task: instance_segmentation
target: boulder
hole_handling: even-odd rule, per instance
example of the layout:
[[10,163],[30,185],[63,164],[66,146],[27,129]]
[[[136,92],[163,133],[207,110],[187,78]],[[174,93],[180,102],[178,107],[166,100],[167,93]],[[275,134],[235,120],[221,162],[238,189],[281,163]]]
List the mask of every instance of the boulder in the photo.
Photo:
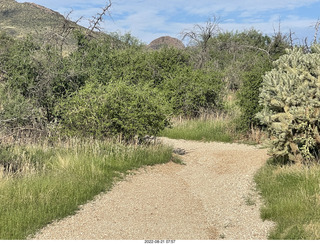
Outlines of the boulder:
[[160,49],[163,47],[173,47],[179,49],[184,49],[185,47],[183,43],[179,39],[168,36],[162,36],[152,41],[148,46],[150,48],[156,50]]

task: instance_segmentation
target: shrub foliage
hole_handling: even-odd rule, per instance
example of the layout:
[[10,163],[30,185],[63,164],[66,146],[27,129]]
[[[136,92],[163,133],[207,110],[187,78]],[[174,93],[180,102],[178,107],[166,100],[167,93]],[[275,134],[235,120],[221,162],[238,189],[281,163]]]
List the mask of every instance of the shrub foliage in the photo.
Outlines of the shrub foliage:
[[136,136],[142,137],[146,135],[156,135],[169,124],[170,110],[163,96],[159,95],[156,91],[148,87],[132,86],[122,80],[105,85],[94,83],[89,83],[82,88],[77,92],[71,96],[62,100],[57,106],[57,112],[60,116],[63,129],[67,134],[74,135],[82,134],[83,136],[106,137],[120,136],[124,141],[132,140]]
[[[31,37],[19,40],[15,40],[0,33],[0,116],[1,130],[29,126],[43,129],[57,125],[67,134],[87,134],[93,136],[117,136],[124,139],[129,139],[135,136],[141,137],[145,134],[156,134],[166,126],[171,116],[198,117],[202,111],[211,111],[223,110],[223,97],[229,92],[239,91],[238,104],[242,110],[243,117],[238,122],[243,128],[248,129],[250,124],[255,122],[254,115],[260,108],[258,102],[258,89],[261,84],[261,77],[268,68],[270,56],[274,55],[274,50],[270,49],[273,39],[254,30],[246,31],[242,33],[216,33],[207,40],[205,50],[193,45],[183,50],[165,47],[158,50],[151,50],[130,35],[98,35],[92,38],[76,29],[73,34],[77,44],[76,48],[66,55],[61,52],[61,46],[50,42],[40,43]],[[199,65],[196,60],[199,50],[204,57]]]

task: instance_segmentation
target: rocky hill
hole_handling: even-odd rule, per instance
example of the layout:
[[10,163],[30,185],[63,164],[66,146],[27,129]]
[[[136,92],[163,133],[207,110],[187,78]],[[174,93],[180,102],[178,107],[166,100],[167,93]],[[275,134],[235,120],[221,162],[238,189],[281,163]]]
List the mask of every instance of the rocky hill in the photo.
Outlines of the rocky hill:
[[[14,0],[0,0],[0,31],[4,32],[16,38],[24,37],[30,34],[36,39],[43,41],[51,40],[56,39],[63,38],[68,35],[64,31],[63,26],[67,26],[73,28],[84,28],[71,21],[66,20],[64,16],[59,13],[45,7],[32,3],[19,3]],[[75,44],[72,35],[69,35],[66,39],[66,43],[69,45]]]
[[185,47],[184,45],[179,39],[168,36],[162,36],[152,41],[148,46],[148,47],[153,49],[155,50],[159,49],[163,47],[172,47],[180,49],[184,49]]
[[[85,29],[85,28],[78,25],[74,22],[67,20],[64,16],[57,12],[42,6],[30,2],[19,3],[14,0],[0,0],[0,32],[4,32],[16,38],[24,37],[30,34],[39,41],[46,42],[58,41],[64,38],[65,45],[68,51],[74,47],[76,43],[72,35],[67,35],[65,31],[66,25],[70,29],[78,28]],[[156,39],[149,44],[148,47],[155,50],[159,49],[164,46],[173,47],[180,49],[184,49],[185,47],[181,41],[176,38],[168,36],[163,36]]]

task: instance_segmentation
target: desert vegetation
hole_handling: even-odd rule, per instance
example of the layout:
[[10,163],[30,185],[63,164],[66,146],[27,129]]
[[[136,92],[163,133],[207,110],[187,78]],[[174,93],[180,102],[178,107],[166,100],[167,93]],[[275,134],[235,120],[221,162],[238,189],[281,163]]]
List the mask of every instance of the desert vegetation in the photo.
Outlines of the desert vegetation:
[[[257,186],[267,201],[261,216],[277,222],[276,230],[271,234],[270,238],[308,239],[319,238],[318,206],[319,168],[319,46],[315,43],[309,46],[294,45],[289,35],[278,32],[270,36],[253,29],[240,32],[228,32],[220,29],[216,18],[210,19],[205,26],[195,25],[194,29],[184,31],[181,36],[190,42],[185,49],[164,46],[154,51],[129,34],[124,35],[96,33],[100,19],[111,5],[109,5],[93,20],[91,29],[75,28],[62,23],[60,32],[69,35],[58,42],[51,42],[31,35],[18,39],[2,32],[0,36],[0,156],[1,176],[0,180],[1,198],[0,239],[23,239],[51,221],[73,213],[79,206],[103,191],[111,188],[112,184],[133,169],[141,166],[168,162],[171,158],[172,149],[146,140],[152,136],[163,136],[193,140],[232,142],[245,141],[261,142],[262,134],[269,142],[271,160],[256,176]],[[72,38],[73,48],[64,48],[68,43]],[[305,218],[306,209],[310,210]]]
[[262,218],[271,219],[277,223],[277,227],[269,236],[274,239],[319,239],[319,202],[319,126],[319,93],[319,64],[319,46],[314,44],[308,52],[297,47],[292,50],[287,50],[287,53],[274,62],[274,68],[264,75],[260,95],[260,103],[262,110],[256,116],[266,128],[269,139],[269,151],[271,158],[266,166],[260,170],[256,176],[256,181],[261,192],[266,201],[266,205],[262,210]]
[[101,192],[111,189],[114,182],[124,177],[129,171],[143,166],[169,162],[173,150],[160,144],[151,147],[137,146],[127,146],[109,141],[70,139],[66,141],[58,141],[50,145],[46,143],[23,145],[19,144],[2,146],[0,150],[1,162],[6,167],[1,172],[0,188],[1,192],[1,214],[0,227],[1,239],[25,239],[53,220],[61,218],[74,213],[80,205],[92,199]]

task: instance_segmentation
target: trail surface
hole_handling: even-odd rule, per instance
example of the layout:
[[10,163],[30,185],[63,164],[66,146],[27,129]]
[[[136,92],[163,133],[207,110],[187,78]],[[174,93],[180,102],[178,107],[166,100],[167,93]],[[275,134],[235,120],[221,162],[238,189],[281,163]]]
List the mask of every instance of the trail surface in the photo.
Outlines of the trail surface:
[[238,144],[208,143],[162,138],[163,142],[185,150],[187,154],[180,156],[186,165],[170,163],[143,168],[126,177],[126,180],[117,183],[111,191],[100,195],[93,201],[81,207],[78,213],[74,215],[53,223],[41,230],[34,238],[39,239],[73,239],[134,240],[206,240],[223,239],[232,240],[267,239],[267,234],[274,225],[270,222],[262,222],[259,213],[260,201],[258,195],[254,190],[253,175],[265,162],[267,158],[266,150],[251,146]]

